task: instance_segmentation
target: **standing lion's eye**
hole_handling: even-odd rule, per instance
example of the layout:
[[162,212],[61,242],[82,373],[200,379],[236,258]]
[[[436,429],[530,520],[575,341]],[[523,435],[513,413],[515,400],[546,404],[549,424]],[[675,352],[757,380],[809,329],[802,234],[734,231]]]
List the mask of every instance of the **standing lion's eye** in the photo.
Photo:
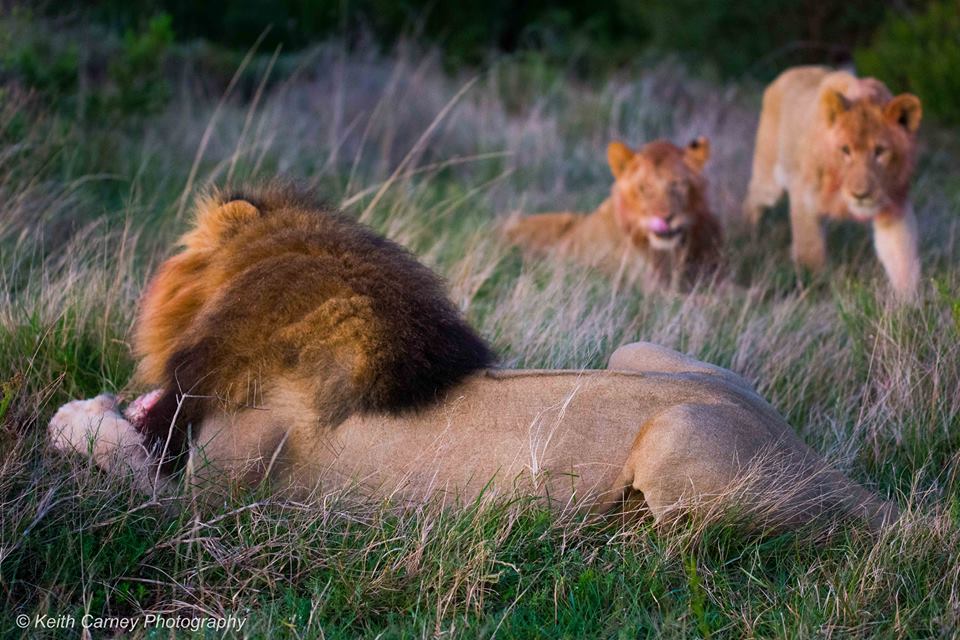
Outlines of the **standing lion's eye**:
[[875,157],[879,158],[880,157],[887,153],[887,149],[885,146],[881,145],[877,145],[875,149]]
[[841,147],[841,151],[845,156],[849,156],[851,152],[849,145],[844,145]]

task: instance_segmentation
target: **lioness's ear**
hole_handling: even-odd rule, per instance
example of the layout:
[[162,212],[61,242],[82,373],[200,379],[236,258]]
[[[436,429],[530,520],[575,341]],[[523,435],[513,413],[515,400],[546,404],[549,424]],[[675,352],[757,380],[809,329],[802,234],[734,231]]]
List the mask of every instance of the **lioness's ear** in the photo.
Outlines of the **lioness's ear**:
[[835,121],[837,117],[848,110],[850,106],[850,102],[841,92],[834,90],[828,90],[821,96],[821,107],[828,124],[832,125]]
[[686,148],[684,154],[685,160],[688,165],[698,170],[702,170],[710,156],[710,144],[708,139],[704,136],[700,136],[689,143]]
[[609,165],[612,173],[615,178],[619,178],[628,163],[635,154],[628,146],[619,141],[613,141],[608,145],[607,156]]
[[905,128],[908,132],[913,133],[918,129],[922,116],[922,108],[920,99],[914,95],[905,93],[895,97],[884,107],[884,115],[889,121],[897,124]]

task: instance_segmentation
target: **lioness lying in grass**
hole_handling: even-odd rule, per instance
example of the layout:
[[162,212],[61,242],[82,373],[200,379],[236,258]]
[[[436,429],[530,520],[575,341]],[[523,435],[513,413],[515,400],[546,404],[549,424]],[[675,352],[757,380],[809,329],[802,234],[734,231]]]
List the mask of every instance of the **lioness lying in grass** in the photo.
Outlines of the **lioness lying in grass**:
[[710,155],[709,141],[701,136],[682,148],[664,140],[656,140],[635,151],[617,140],[608,145],[608,163],[614,179],[610,195],[590,215],[567,212],[535,214],[512,219],[504,226],[504,234],[509,241],[532,253],[553,252],[585,265],[598,268],[610,274],[624,273],[631,279],[639,277],[650,286],[669,284],[688,285],[698,277],[712,274],[718,266],[722,234],[720,225],[709,209],[703,169]]
[[359,484],[383,494],[416,500],[442,492],[452,500],[517,491],[538,494],[553,504],[604,512],[638,495],[658,520],[694,503],[725,497],[763,526],[794,526],[831,514],[859,518],[875,529],[895,517],[897,510],[830,468],[796,436],[780,416],[739,375],[654,345],[638,343],[619,348],[604,371],[489,371],[489,351],[441,295],[440,281],[398,246],[288,190],[271,189],[202,200],[196,228],[183,238],[183,250],[168,261],[148,288],[136,332],[141,380],[161,388],[122,413],[110,395],[66,404],[55,414],[48,429],[58,450],[88,452],[99,467],[128,472],[143,490],[184,466],[191,480],[211,490],[236,482],[249,485],[267,481],[283,491]]

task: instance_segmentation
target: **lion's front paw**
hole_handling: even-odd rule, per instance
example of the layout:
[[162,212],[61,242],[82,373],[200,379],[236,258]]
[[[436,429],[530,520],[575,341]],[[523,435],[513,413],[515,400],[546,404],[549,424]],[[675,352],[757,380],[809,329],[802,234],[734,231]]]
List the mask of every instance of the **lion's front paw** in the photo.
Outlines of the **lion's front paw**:
[[113,395],[102,394],[92,399],[72,401],[62,406],[56,413],[49,424],[48,431],[51,442],[55,448],[63,452],[78,451],[82,453],[89,452],[91,445],[100,442],[117,447],[135,433],[130,424],[117,412],[117,400]]

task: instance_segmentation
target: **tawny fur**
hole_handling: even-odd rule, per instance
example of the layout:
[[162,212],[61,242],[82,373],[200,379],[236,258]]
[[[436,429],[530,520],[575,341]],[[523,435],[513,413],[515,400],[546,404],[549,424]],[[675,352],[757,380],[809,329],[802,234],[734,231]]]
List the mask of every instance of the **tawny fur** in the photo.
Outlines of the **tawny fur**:
[[[802,443],[781,417],[738,375],[655,345],[638,342],[615,351],[607,371],[510,371],[474,374],[446,393],[432,406],[405,415],[356,414],[331,429],[315,411],[309,386],[295,380],[277,379],[260,406],[209,415],[197,430],[190,481],[214,495],[235,483],[251,486],[268,480],[275,489],[294,491],[355,487],[403,500],[422,500],[441,493],[449,503],[517,492],[538,495],[555,507],[607,512],[639,497],[658,520],[688,513],[690,509],[719,503],[740,513],[746,526],[780,529],[832,516],[856,518],[877,529],[896,518],[897,510],[827,466],[818,455]],[[60,450],[88,452],[93,438],[96,463],[114,470],[122,467],[125,451],[106,454],[114,440],[100,441],[104,424],[115,425],[122,417],[100,398],[66,404],[50,422],[51,437]],[[145,486],[152,480],[139,458],[133,458],[129,470]]]
[[527,216],[509,221],[504,230],[507,239],[533,253],[555,252],[592,267],[597,267],[610,274],[647,272],[656,283],[689,282],[699,276],[711,273],[717,267],[718,250],[722,241],[720,227],[707,205],[706,184],[702,171],[709,156],[709,142],[704,138],[699,138],[683,149],[663,140],[651,142],[635,152],[621,142],[610,143],[608,150],[608,160],[614,179],[610,196],[592,214],[550,213]]
[[766,89],[757,134],[752,176],[744,206],[745,217],[756,226],[765,209],[774,205],[785,192],[789,196],[793,259],[799,266],[819,271],[827,260],[822,221],[827,218],[855,220],[872,224],[877,255],[884,267],[894,292],[903,300],[915,297],[920,277],[916,224],[909,198],[909,187],[915,164],[916,134],[922,115],[920,99],[908,93],[893,97],[882,82],[820,67],[798,67],[784,72]]

